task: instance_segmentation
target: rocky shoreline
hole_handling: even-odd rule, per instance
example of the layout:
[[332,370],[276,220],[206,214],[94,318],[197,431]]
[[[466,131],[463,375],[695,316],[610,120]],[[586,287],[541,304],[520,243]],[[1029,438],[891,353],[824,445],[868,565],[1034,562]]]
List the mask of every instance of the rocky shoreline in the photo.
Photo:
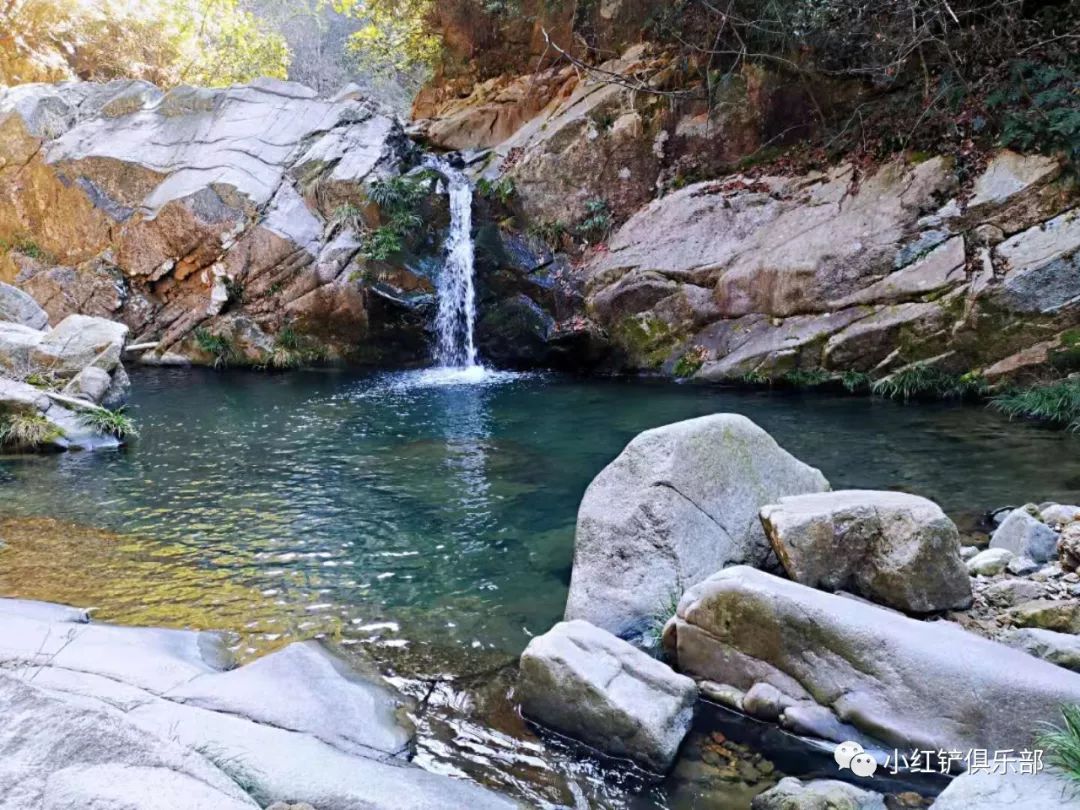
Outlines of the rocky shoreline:
[[[986,550],[961,546],[958,530],[932,501],[898,492],[830,491],[825,478],[788,455],[746,418],[721,414],[655,429],[637,437],[588,489],[579,514],[574,573],[565,622],[531,642],[522,659],[518,696],[527,715],[614,756],[630,757],[649,769],[667,771],[691,722],[694,699],[714,702],[800,735],[834,744],[855,742],[882,768],[901,753],[925,752],[931,771],[956,777],[931,807],[1008,808],[1019,794],[1029,797],[1025,807],[1064,808],[1076,805],[1061,777],[1049,771],[1026,772],[1013,762],[994,772],[972,765],[971,752],[1009,751],[1013,760],[1032,757],[1039,729],[1060,719],[1061,706],[1080,704],[1080,676],[1076,675],[1076,569],[1077,507],[1046,503],[1003,512]],[[849,771],[841,776],[872,792],[836,784],[786,779],[754,800],[755,809],[831,806],[884,807],[871,778],[858,778]],[[649,624],[660,621],[665,667],[642,650]],[[663,608],[665,592],[677,594],[677,607]]]

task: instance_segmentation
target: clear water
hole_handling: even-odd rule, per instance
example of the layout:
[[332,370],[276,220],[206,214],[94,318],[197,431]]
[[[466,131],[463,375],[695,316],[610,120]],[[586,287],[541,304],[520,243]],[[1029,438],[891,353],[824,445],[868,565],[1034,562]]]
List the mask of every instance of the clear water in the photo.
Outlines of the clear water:
[[472,213],[473,189],[467,177],[445,160],[433,155],[428,155],[425,164],[445,177],[448,187],[451,220],[445,248],[445,261],[437,283],[436,345],[435,358],[443,367],[472,368],[477,366],[474,330],[476,315],[474,276],[474,245],[472,239]]
[[[561,617],[569,579],[576,508],[589,481],[638,431],[713,412],[735,411],[753,418],[796,456],[821,468],[836,487],[896,488],[933,497],[965,528],[988,509],[1033,500],[1080,501],[1080,436],[1009,421],[983,408],[957,405],[910,405],[860,398],[742,392],[684,385],[440,369],[368,376],[326,370],[272,375],[157,368],[135,373],[132,412],[143,433],[126,451],[0,458],[0,593],[97,607],[100,620],[231,629],[241,656],[264,651],[293,639],[322,633],[375,656],[403,681],[411,681],[429,708],[422,758],[427,766],[477,775],[530,797],[569,802],[584,794],[593,806],[642,806],[691,807],[705,794],[719,808],[747,807],[748,787],[733,781],[705,788],[702,761],[686,759],[663,788],[640,788],[530,735],[505,698],[513,680],[490,675]],[[458,686],[442,692],[417,678],[458,677]],[[713,743],[703,736],[693,744],[706,753]],[[462,699],[457,687],[480,690]]]

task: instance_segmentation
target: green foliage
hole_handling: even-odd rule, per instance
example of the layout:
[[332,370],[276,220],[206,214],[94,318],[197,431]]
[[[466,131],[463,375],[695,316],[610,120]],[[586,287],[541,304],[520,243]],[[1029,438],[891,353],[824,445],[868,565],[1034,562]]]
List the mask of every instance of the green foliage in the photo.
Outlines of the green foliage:
[[833,379],[831,374],[821,369],[813,368],[815,369],[796,369],[786,372],[781,378],[784,383],[795,388],[811,388],[821,386],[829,382]]
[[663,630],[669,620],[676,614],[681,596],[678,590],[671,589],[646,619],[646,627],[642,635],[642,639],[646,647],[655,652],[660,650]]
[[38,245],[29,235],[20,234],[8,239],[0,239],[0,253],[15,252],[45,263],[53,263],[54,259],[51,254]]
[[373,181],[368,192],[369,199],[379,207],[384,224],[367,234],[364,239],[361,254],[364,258],[374,261],[388,261],[403,250],[408,234],[422,227],[424,222],[416,211],[428,193],[425,175],[408,177],[397,177]]
[[138,437],[138,431],[132,419],[125,413],[125,409],[122,407],[114,410],[103,408],[87,409],[80,414],[80,422],[104,435],[111,435],[120,440]]
[[0,13],[0,31],[11,35],[0,39],[0,85],[79,78],[100,81],[121,78],[145,79],[166,87],[183,83],[220,86],[249,81],[259,76],[286,78],[290,55],[283,36],[271,31],[237,0],[162,0],[152,3],[136,3],[125,0],[31,0],[27,2],[8,2]]
[[325,359],[325,349],[313,340],[297,333],[291,325],[285,325],[276,337],[274,347],[267,364],[274,369],[289,369],[296,368]]
[[1080,379],[1067,379],[1037,386],[1022,390],[1007,391],[991,399],[991,406],[1012,418],[1020,417],[1039,420],[1061,425],[1068,425],[1073,429],[1080,429]]
[[1049,63],[1035,60],[1019,59],[1009,63],[1007,73],[1008,79],[987,96],[987,108],[1002,111],[1001,144],[1024,151],[1064,151],[1074,163],[1080,162],[1080,72],[1075,65]]
[[742,384],[754,386],[767,385],[771,382],[770,378],[766,375],[757,371],[750,371],[743,374],[739,379]]
[[697,346],[690,349],[679,358],[675,364],[673,370],[674,375],[678,378],[684,379],[692,377],[698,372],[705,362],[707,355],[707,350],[703,347]]
[[365,20],[364,25],[350,37],[348,48],[361,68],[378,75],[392,75],[396,73],[428,72],[441,48],[441,37],[431,29],[430,22],[434,15],[434,0],[332,0],[334,9],[340,13],[352,15]]
[[475,190],[477,194],[488,200],[497,200],[502,206],[510,206],[516,194],[516,187],[513,179],[509,177],[502,177],[494,182],[485,178],[478,179]]
[[403,250],[404,246],[403,236],[393,226],[382,226],[369,233],[365,236],[361,250],[361,255],[366,259],[373,261],[388,261]]
[[215,368],[230,364],[235,360],[236,352],[231,340],[227,336],[215,334],[204,328],[196,328],[193,333],[196,344],[199,350],[213,357]]
[[30,385],[43,390],[55,390],[61,387],[61,382],[55,375],[50,372],[46,373],[42,372],[33,372],[27,376],[25,382]]
[[1080,783],[1080,706],[1073,704],[1067,704],[1060,707],[1065,725],[1044,724],[1036,737],[1035,746],[1046,753],[1048,764],[1070,780]]
[[335,208],[332,213],[331,220],[335,226],[348,228],[355,231],[361,230],[362,224],[362,210],[357,206],[351,203],[345,203]]
[[542,242],[554,251],[561,248],[564,239],[568,232],[566,224],[559,220],[540,220],[529,225],[527,231],[530,236]]
[[987,383],[981,376],[974,374],[956,375],[945,372],[935,367],[920,363],[916,363],[906,367],[895,373],[874,383],[872,391],[882,397],[907,401],[914,398],[933,399],[946,399],[976,397],[984,395],[988,389]]
[[854,393],[865,392],[871,390],[873,385],[873,379],[871,375],[865,372],[852,370],[848,370],[840,373],[840,382],[844,389],[850,393]]
[[64,431],[40,414],[34,413],[9,413],[0,415],[0,446],[11,449],[32,450],[60,439],[65,435]]
[[577,225],[576,232],[582,237],[594,241],[601,241],[607,237],[613,225],[613,221],[609,206],[606,200],[598,198],[589,200],[585,204],[586,215],[584,220]]

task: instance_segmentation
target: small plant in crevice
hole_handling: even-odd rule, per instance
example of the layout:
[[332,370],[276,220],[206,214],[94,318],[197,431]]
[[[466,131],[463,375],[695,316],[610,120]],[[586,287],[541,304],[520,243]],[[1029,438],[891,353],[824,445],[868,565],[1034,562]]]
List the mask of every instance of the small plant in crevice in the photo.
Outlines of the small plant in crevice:
[[407,177],[397,177],[374,181],[369,188],[368,198],[379,206],[383,225],[365,234],[361,251],[363,257],[372,261],[388,261],[404,249],[407,235],[423,227],[423,221],[416,210],[429,192],[426,184],[427,174]]
[[57,390],[63,386],[61,382],[52,372],[33,372],[26,377],[25,382],[30,385],[43,390]]
[[225,275],[222,278],[229,302],[237,304],[243,304],[245,300],[245,289],[243,283],[232,277]]
[[1012,418],[1028,418],[1069,427],[1075,430],[1080,429],[1080,378],[1068,378],[1059,381],[1037,385],[1024,389],[1016,389],[1003,392],[991,398],[991,407]]
[[33,450],[56,441],[64,437],[64,431],[39,413],[7,413],[0,416],[0,447],[19,450]]
[[673,368],[674,375],[678,378],[684,379],[692,377],[699,371],[706,361],[708,355],[707,348],[700,346],[695,346],[683,354],[676,362]]
[[192,333],[197,346],[200,351],[213,357],[215,368],[230,364],[236,359],[236,351],[231,340],[227,336],[215,334],[204,328],[198,328]]
[[320,361],[325,359],[325,349],[310,338],[298,334],[291,325],[286,325],[280,331],[275,339],[274,347],[267,361],[269,367],[282,370],[297,368],[306,364]]
[[99,408],[85,410],[80,415],[80,421],[85,425],[104,435],[110,435],[122,441],[138,437],[138,431],[131,417],[126,414],[125,409],[122,407],[117,409]]
[[543,243],[552,250],[558,250],[562,248],[564,239],[568,233],[568,226],[560,220],[540,220],[529,225],[527,231],[529,236]]
[[662,641],[663,631],[669,620],[676,614],[682,594],[673,587],[655,607],[646,620],[646,625],[641,638],[646,648],[658,657],[662,651]]
[[1047,723],[1041,726],[1035,740],[1036,748],[1044,751],[1049,765],[1067,779],[1080,784],[1080,704],[1067,704],[1060,707],[1064,725],[1060,726]]
[[506,208],[511,204],[517,192],[514,180],[509,177],[502,177],[494,181],[484,178],[479,179],[475,186],[475,190],[478,195],[489,200],[496,201]]
[[357,232],[361,230],[363,225],[362,216],[362,211],[358,206],[347,202],[336,207],[332,213],[331,218],[331,223],[337,228],[347,228]]
[[9,239],[0,239],[0,253],[16,252],[28,257],[48,264],[53,263],[54,259],[52,255],[42,247],[28,235],[22,234]]
[[596,198],[585,202],[585,218],[577,225],[576,232],[581,237],[593,242],[600,242],[607,238],[613,226],[613,219],[609,205],[605,199]]

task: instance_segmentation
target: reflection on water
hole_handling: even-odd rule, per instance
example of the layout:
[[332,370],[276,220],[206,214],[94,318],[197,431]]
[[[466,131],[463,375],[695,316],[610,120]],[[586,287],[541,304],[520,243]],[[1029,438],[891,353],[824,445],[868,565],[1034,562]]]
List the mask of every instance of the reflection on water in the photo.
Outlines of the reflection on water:
[[963,525],[990,508],[1032,500],[1080,500],[1080,436],[1007,421],[983,408],[948,405],[905,406],[880,400],[738,392],[712,388],[472,371],[476,380],[443,370],[361,377],[337,372],[226,375],[196,370],[139,370],[131,409],[143,436],[124,452],[0,458],[0,594],[95,606],[100,620],[229,630],[242,658],[293,640],[322,634],[379,659],[426,708],[420,759],[427,765],[511,786],[534,803],[692,807],[745,807],[746,797],[776,776],[706,734],[695,740],[673,778],[660,789],[632,770],[602,769],[551,739],[539,740],[512,710],[510,664],[529,640],[561,618],[569,578],[576,507],[589,481],[638,431],[722,410],[748,414],[796,456],[823,469],[835,487],[895,488],[934,497]]

